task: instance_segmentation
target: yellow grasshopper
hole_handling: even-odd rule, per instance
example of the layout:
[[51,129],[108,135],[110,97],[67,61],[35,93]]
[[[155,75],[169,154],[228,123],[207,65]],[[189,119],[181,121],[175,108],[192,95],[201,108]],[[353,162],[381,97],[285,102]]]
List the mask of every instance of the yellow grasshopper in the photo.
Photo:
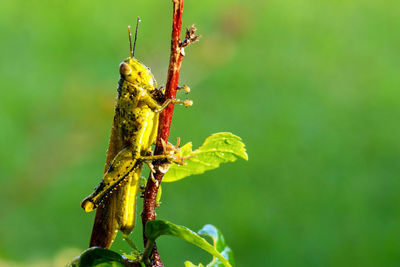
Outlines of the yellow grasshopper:
[[[148,68],[133,57],[136,43],[137,31],[136,25],[135,42],[132,50],[130,27],[128,26],[130,46],[130,57],[123,61],[119,66],[120,77],[118,89],[118,95],[106,162],[105,171],[101,183],[95,188],[94,192],[83,200],[81,206],[87,213],[97,208],[90,245],[108,248],[112,243],[118,230],[127,235],[134,229],[136,200],[143,163],[151,160],[164,158],[179,162],[170,151],[166,155],[153,156],[151,150],[157,136],[158,121],[159,113],[171,103],[178,103],[189,106],[193,103],[189,100],[183,101],[172,99],[164,100],[164,93],[162,89],[157,89],[156,81]],[[183,88],[188,91],[187,87]]]

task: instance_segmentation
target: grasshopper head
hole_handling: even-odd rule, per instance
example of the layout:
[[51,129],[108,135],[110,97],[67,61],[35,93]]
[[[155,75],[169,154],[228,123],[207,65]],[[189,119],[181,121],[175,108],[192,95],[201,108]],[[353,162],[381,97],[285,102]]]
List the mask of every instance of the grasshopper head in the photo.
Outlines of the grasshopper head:
[[134,58],[130,57],[121,63],[119,68],[120,72],[122,78],[132,83],[144,88],[148,88],[149,86],[153,88],[157,85],[152,74],[148,68],[140,62]]

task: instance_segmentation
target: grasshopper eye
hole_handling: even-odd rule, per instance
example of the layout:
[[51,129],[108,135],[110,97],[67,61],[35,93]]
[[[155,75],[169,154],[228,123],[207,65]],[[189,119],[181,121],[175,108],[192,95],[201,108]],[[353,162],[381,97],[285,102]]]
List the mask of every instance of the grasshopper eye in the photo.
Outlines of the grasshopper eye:
[[120,65],[119,70],[121,75],[127,76],[131,74],[132,70],[130,66],[127,63],[123,62]]

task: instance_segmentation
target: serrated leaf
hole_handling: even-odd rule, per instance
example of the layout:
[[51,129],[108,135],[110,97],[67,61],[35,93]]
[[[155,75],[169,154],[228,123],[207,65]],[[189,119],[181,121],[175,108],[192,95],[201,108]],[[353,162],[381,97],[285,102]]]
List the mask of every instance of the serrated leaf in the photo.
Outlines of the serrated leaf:
[[[194,232],[186,227],[174,224],[168,221],[162,220],[154,220],[146,223],[145,233],[147,237],[151,242],[155,242],[158,237],[162,235],[169,235],[177,237],[185,241],[195,245],[202,249],[206,251],[215,257],[219,259],[219,262],[223,264],[222,266],[228,267],[232,267],[228,260],[223,257],[217,250],[217,249],[198,234]],[[151,248],[153,247],[150,243],[149,247]]]
[[179,165],[172,163],[168,171],[163,178],[163,182],[173,182],[195,174],[200,174],[206,171],[218,168],[223,163],[232,162],[240,158],[248,161],[248,156],[246,152],[245,145],[241,142],[241,138],[229,132],[223,132],[219,133],[213,134],[206,139],[202,146],[201,146],[196,150],[192,152],[192,142],[188,143],[181,147],[181,151],[184,157],[190,156],[185,161],[186,165]]
[[70,267],[124,267],[123,260],[121,255],[113,251],[104,248],[96,247],[91,247],[83,252],[81,255],[76,258],[67,266]]

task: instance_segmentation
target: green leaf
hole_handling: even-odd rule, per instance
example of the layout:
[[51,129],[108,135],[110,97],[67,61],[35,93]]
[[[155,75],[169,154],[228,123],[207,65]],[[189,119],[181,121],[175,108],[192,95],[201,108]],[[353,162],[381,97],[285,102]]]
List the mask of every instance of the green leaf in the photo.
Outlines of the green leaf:
[[248,156],[246,153],[245,145],[241,142],[241,138],[228,132],[223,132],[219,133],[213,134],[206,139],[202,146],[201,146],[196,150],[192,152],[192,142],[188,143],[181,147],[181,151],[184,157],[191,157],[185,160],[186,165],[179,165],[172,163],[168,171],[163,178],[163,182],[173,182],[195,174],[200,174],[208,170],[211,170],[219,167],[221,163],[232,162],[240,158],[248,161]]
[[132,249],[131,253],[129,254],[122,252],[123,256],[127,259],[131,261],[136,262],[140,261],[141,257],[141,254],[139,250],[136,246],[133,240],[127,235],[123,233],[122,234],[122,239],[127,242],[127,243]]
[[[149,241],[145,249],[152,248],[155,241],[159,236],[164,235],[169,235],[177,237],[185,241],[195,245],[211,254],[219,260],[218,262],[223,264],[219,266],[232,267],[229,261],[220,254],[216,248],[199,235],[186,227],[182,226],[176,225],[168,221],[162,220],[155,220],[147,222],[146,226],[145,233],[150,242]],[[212,266],[218,266],[217,264]],[[189,262],[188,264],[193,264]]]
[[[201,235],[210,237],[213,241],[213,245],[216,250],[221,253],[225,259],[227,259],[232,266],[235,266],[235,263],[233,253],[231,249],[227,245],[221,232],[214,226],[210,224],[206,224],[198,233]],[[207,266],[205,267],[217,267],[224,266],[221,261],[220,262],[218,258],[214,257],[211,263],[207,264]]]
[[84,251],[81,255],[76,258],[67,266],[70,267],[124,267],[123,260],[121,255],[113,251],[106,249],[98,247],[93,247]]
[[184,261],[185,267],[204,267],[204,265],[200,263],[199,265],[195,265],[191,262],[190,261],[186,261],[185,263]]

